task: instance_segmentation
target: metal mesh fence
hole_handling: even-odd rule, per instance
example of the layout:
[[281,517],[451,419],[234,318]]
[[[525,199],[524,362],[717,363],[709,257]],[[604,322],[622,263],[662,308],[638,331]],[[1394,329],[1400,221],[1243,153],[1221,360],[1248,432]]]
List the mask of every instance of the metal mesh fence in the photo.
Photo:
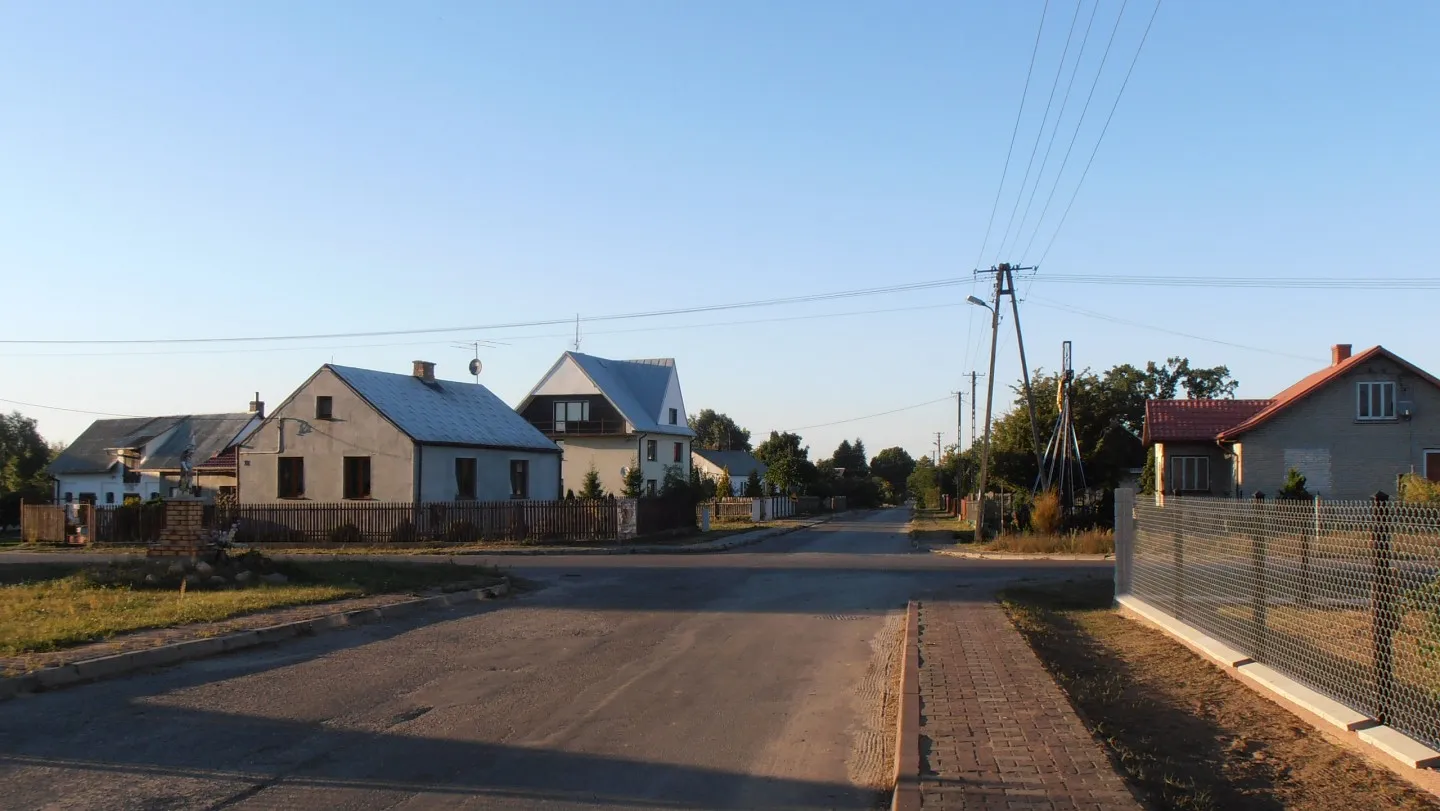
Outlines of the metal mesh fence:
[[1117,568],[1117,586],[1294,679],[1434,747],[1440,747],[1440,506],[1395,503],[1381,498],[1356,502],[1239,500],[1166,497],[1162,507],[1149,497],[1136,497],[1133,541]]

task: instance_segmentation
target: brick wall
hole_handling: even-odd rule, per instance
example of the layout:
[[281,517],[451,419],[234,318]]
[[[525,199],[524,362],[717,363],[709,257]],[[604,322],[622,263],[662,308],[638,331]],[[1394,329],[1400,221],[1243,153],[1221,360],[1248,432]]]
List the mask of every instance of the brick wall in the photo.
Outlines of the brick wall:
[[165,527],[161,530],[159,539],[148,547],[147,557],[197,557],[203,547],[203,520],[204,502],[197,499],[170,499],[165,501]]

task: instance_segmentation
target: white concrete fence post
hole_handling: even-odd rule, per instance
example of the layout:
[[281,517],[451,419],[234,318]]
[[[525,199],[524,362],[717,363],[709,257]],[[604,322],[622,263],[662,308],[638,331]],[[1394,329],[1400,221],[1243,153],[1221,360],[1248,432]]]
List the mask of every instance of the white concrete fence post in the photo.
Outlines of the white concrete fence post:
[[1114,592],[1117,597],[1131,592],[1132,586],[1133,562],[1136,531],[1135,512],[1135,490],[1128,488],[1118,488],[1115,492],[1115,510],[1114,531],[1115,549]]

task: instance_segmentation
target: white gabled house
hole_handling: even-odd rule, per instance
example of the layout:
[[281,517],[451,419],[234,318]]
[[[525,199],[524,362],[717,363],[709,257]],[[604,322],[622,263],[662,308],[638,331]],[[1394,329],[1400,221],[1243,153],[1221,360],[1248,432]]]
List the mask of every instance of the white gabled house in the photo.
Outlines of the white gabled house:
[[562,489],[579,491],[587,471],[594,467],[607,494],[621,494],[626,470],[639,463],[646,492],[658,492],[669,467],[688,478],[691,467],[691,449],[694,433],[689,427],[674,359],[611,360],[575,352],[565,352],[516,409],[534,427],[563,448]]

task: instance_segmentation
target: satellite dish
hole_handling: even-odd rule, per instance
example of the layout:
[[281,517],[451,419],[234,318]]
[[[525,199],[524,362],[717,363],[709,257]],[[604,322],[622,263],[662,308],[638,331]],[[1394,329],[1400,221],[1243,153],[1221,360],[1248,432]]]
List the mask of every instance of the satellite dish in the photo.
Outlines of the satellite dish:
[[469,372],[474,376],[479,376],[483,367],[481,361],[477,358],[470,360],[469,367]]

